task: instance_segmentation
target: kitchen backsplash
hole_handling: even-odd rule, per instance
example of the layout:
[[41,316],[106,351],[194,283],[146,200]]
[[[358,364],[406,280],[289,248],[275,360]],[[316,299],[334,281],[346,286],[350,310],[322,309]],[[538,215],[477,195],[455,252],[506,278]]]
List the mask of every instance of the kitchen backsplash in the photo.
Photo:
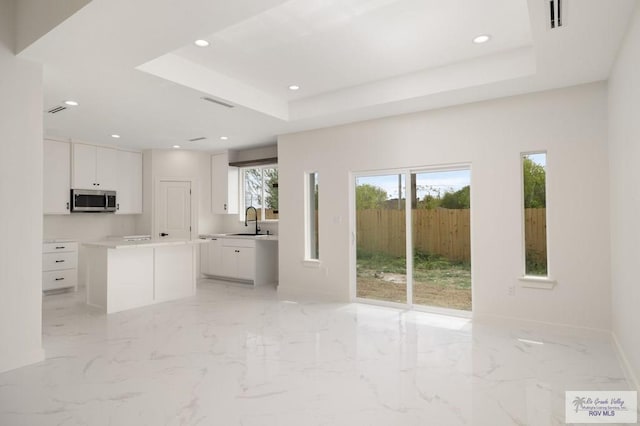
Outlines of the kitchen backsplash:
[[[255,226],[253,222],[250,222],[248,227],[245,227],[244,222],[238,220],[238,215],[216,215],[219,220],[216,223],[216,229],[203,229],[199,230],[199,234],[222,233],[231,233],[252,232]],[[278,235],[278,222],[260,222],[259,225],[262,233],[266,233],[267,229],[271,234]],[[250,232],[246,230],[250,228]]]
[[108,236],[117,235],[126,235],[135,233],[135,224],[133,215],[127,215],[79,213],[80,214],[60,215],[45,215],[43,225],[43,235],[45,239],[58,238],[67,238],[82,242],[96,241],[101,240]]

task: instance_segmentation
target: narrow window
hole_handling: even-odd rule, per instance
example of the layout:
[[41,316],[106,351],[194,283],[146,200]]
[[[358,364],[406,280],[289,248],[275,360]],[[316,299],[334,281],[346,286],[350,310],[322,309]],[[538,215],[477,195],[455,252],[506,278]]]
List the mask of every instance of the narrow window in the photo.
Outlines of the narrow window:
[[307,215],[306,219],[307,225],[306,229],[307,237],[307,259],[314,260],[319,260],[319,240],[318,236],[319,232],[318,219],[319,206],[318,201],[318,172],[312,172],[307,174],[306,185],[306,193]]
[[548,276],[547,246],[546,193],[546,153],[545,152],[522,154],[523,186],[524,220],[525,276]]

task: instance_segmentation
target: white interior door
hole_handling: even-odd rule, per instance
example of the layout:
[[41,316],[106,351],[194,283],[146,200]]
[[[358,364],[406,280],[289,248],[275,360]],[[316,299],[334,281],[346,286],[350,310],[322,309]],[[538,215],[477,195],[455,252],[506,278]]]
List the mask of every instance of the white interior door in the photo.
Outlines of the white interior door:
[[189,239],[191,236],[191,182],[187,181],[160,181],[156,208],[158,221],[158,237],[162,238],[181,239]]

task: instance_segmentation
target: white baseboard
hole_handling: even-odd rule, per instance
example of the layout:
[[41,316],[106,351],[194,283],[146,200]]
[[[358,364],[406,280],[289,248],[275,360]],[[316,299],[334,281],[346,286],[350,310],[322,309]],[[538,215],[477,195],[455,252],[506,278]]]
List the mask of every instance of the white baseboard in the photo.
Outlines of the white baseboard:
[[640,392],[640,382],[627,358],[623,349],[615,333],[611,332],[617,356],[622,367],[624,373],[630,385]]
[[25,354],[24,353],[20,354],[16,353],[10,354],[4,358],[0,359],[0,373],[15,369],[42,361],[45,359],[45,351],[41,348],[37,348],[37,349],[30,351]]
[[277,286],[278,299],[288,299],[296,301],[307,302],[334,303],[349,303],[348,301],[340,300],[334,296],[319,292],[311,292],[298,289],[286,288],[281,284]]
[[608,334],[612,332],[609,329],[578,325],[574,324],[545,321],[508,316],[484,313],[478,313],[473,310],[472,318],[474,322],[491,321],[504,321],[510,323],[533,324],[547,326],[568,328],[572,329],[592,331]]

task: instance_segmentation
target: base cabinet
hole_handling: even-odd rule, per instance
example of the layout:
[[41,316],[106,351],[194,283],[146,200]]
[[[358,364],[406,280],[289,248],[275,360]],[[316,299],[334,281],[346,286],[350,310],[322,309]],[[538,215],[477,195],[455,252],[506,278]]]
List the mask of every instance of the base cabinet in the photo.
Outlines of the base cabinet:
[[72,287],[77,290],[78,278],[77,270],[78,248],[77,242],[71,241],[48,241],[43,244],[43,253],[42,266],[43,276],[42,287],[43,291],[55,290]]
[[216,275],[216,271],[220,272],[222,265],[222,241],[218,239],[212,239],[205,243],[200,245],[200,269],[202,274],[209,275]]
[[234,280],[249,281],[256,285],[277,283],[277,241],[270,240],[266,241],[260,241],[252,239],[217,238],[201,246],[201,273],[205,275]]
[[223,246],[222,249],[222,275],[238,279],[254,281],[255,276],[255,250],[253,247]]

